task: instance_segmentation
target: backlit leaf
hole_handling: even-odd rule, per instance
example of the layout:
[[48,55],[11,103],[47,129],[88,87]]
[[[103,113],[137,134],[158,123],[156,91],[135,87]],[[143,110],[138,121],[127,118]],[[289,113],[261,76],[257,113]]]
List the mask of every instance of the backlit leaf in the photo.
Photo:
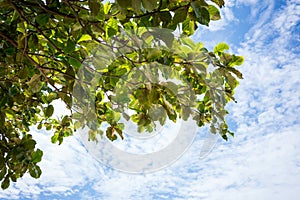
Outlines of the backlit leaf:
[[88,34],[84,34],[84,36],[83,34],[77,42],[79,43],[79,42],[92,40],[92,37]]
[[221,43],[217,44],[214,48],[214,53],[220,53],[224,52],[224,51],[229,49],[229,46],[225,43]]
[[209,5],[208,10],[210,17],[211,20],[219,20],[221,17],[219,10],[214,6],[213,5]]
[[239,66],[242,65],[244,61],[244,57],[240,56],[237,56],[233,55],[229,64],[227,65],[231,67],[233,66],[237,66],[235,65]]

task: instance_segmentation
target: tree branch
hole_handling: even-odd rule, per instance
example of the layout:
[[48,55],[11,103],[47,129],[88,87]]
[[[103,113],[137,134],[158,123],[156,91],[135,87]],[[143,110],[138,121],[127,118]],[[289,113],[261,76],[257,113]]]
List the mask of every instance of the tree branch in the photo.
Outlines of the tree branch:
[[31,2],[19,1],[26,6],[31,7],[39,7],[44,10],[44,11],[54,15],[58,15],[69,19],[75,19],[75,16],[68,14],[63,13],[56,10],[54,10],[50,8],[47,6],[43,5],[39,3],[33,3]]

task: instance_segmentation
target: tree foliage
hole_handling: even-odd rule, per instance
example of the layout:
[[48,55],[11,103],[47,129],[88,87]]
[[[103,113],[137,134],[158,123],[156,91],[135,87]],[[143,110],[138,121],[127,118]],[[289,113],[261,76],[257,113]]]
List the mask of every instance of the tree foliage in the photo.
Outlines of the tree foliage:
[[[104,135],[111,140],[123,137],[124,124],[118,122],[122,116],[138,124],[139,131],[152,131],[157,120],[163,126],[168,118],[175,122],[179,118],[186,119],[191,116],[199,127],[211,122],[211,133],[219,132],[225,140],[230,133],[224,117],[228,113],[224,108],[225,104],[233,99],[234,90],[238,84],[237,78],[241,79],[242,75],[234,66],[243,64],[243,57],[227,53],[228,44],[221,43],[215,47],[213,52],[208,51],[201,43],[195,43],[189,38],[197,29],[199,25],[208,26],[210,21],[220,19],[219,9],[224,6],[224,0],[117,0],[113,3],[105,3],[99,0],[61,0],[0,0],[0,162],[0,173],[1,187],[6,190],[11,181],[15,181],[29,171],[30,175],[35,178],[41,177],[41,170],[37,164],[41,160],[43,152],[35,147],[36,143],[28,132],[34,124],[39,129],[53,130],[52,142],[62,144],[63,138],[73,134],[73,130],[86,126],[90,129],[90,138],[96,140],[96,134],[104,134],[99,128],[104,121],[109,124]],[[89,78],[90,71],[80,72],[81,65],[93,55],[93,50],[100,46],[104,46],[111,50],[114,46],[115,36],[119,39],[117,45],[134,46],[145,44],[147,48],[127,50],[126,55],[113,59],[109,65],[93,63],[96,67],[93,72],[101,74],[93,93],[95,113],[84,110],[72,110],[71,114],[56,118],[52,116],[54,112],[53,100],[61,99],[70,110],[73,105],[82,104],[89,85],[95,78]],[[143,65],[155,63],[161,66],[150,73],[158,75],[159,70],[165,78],[183,77],[189,84],[194,94],[190,105],[183,104],[188,96],[187,92],[179,95],[181,87],[171,82],[162,84],[157,81],[146,81],[136,87],[121,81],[124,76],[135,76],[134,80],[152,80],[146,73],[138,73]],[[151,32],[153,36],[142,34],[154,27],[175,31],[179,29],[181,33],[180,40],[175,38],[171,31],[165,33],[167,37]],[[138,40],[122,36],[121,30],[135,31]],[[81,74],[88,83],[80,85],[75,84]],[[129,116],[123,111],[128,107],[136,112]],[[96,123],[89,121],[89,115],[95,115]],[[80,97],[73,94],[76,90],[82,90]],[[209,65],[214,67],[214,73],[208,73]],[[168,48],[162,49],[162,42]],[[118,87],[122,83],[127,87]],[[158,109],[160,114],[154,115]],[[121,91],[126,89],[132,92]],[[175,89],[170,92],[170,87]],[[202,95],[202,99],[197,98]]]

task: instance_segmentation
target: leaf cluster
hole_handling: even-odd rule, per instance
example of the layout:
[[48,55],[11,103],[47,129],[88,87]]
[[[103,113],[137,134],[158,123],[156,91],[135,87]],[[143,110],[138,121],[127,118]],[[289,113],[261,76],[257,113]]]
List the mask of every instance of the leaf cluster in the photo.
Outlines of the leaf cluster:
[[[99,135],[104,135],[111,140],[125,137],[123,133],[124,125],[120,121],[121,117],[136,123],[140,132],[154,130],[157,122],[163,126],[168,118],[175,122],[179,118],[186,120],[191,116],[199,127],[212,122],[211,133],[220,132],[223,138],[227,139],[228,134],[234,135],[229,131],[224,117],[227,113],[224,107],[233,97],[234,91],[242,75],[234,66],[243,64],[243,57],[227,53],[229,47],[221,42],[211,53],[200,43],[195,43],[187,37],[193,34],[201,24],[208,26],[210,21],[220,19],[219,9],[224,6],[224,0],[117,0],[113,3],[105,3],[99,0],[74,0],[70,1],[46,0],[0,0],[0,167],[1,188],[6,189],[11,181],[15,181],[27,172],[34,178],[40,177],[41,171],[37,164],[42,158],[42,151],[34,147],[36,143],[29,133],[31,127],[53,131],[52,142],[61,144],[64,138],[73,134],[75,130],[86,127],[90,129],[89,138],[96,141]],[[71,114],[59,117],[53,117],[55,100],[60,100],[71,110]],[[171,31],[179,30],[183,35],[176,39]],[[106,122],[109,126],[104,131],[99,128]],[[171,79],[179,79],[179,84],[174,84]],[[83,64],[94,67],[81,69]],[[129,109],[135,112],[130,115],[125,111]],[[208,70],[211,65],[215,68],[212,73]],[[159,28],[161,32],[157,32],[153,27]],[[166,81],[161,82],[159,77]]]

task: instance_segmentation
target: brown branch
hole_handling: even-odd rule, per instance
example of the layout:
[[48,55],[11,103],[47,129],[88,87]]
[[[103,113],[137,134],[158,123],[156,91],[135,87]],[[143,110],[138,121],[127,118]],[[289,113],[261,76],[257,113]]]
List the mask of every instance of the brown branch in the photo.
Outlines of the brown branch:
[[[48,83],[54,88],[58,91],[60,90],[53,84],[51,84],[51,83],[46,75],[43,71],[40,65],[34,60],[26,53],[23,54],[23,56],[24,56],[33,64],[34,64],[39,71],[45,79],[46,82]],[[20,51],[23,51],[24,52],[24,49],[19,49],[17,43],[13,40],[7,36],[5,35],[1,32],[0,31],[0,36],[8,41],[15,47]]]
[[[70,6],[70,7],[73,11],[75,15],[77,20],[81,26],[92,38],[94,40],[101,44],[105,44],[104,43],[93,35],[90,31],[86,29],[86,26],[84,26],[77,12],[76,11],[68,1],[65,2]],[[102,29],[101,29],[101,30],[105,31]]]
[[47,6],[43,5],[39,3],[33,3],[31,2],[19,1],[26,6],[31,7],[39,7],[45,11],[49,13],[54,15],[58,15],[69,19],[75,19],[75,16],[71,16],[73,15],[63,13],[56,10],[54,10],[50,8]]
[[161,10],[161,8],[159,8],[150,12],[147,12],[143,14],[129,17],[126,17],[127,19],[130,18],[128,19],[135,18],[140,18],[153,15],[154,14],[162,12],[171,11],[175,11],[181,8],[188,8],[190,5],[190,3],[187,4],[182,6],[175,7],[171,9],[164,11]]
[[[43,31],[34,24],[29,21],[23,14],[21,11],[14,3],[10,2],[11,4],[21,17],[23,19],[29,24],[33,26],[50,44],[53,48],[54,48],[60,53],[64,54],[64,52],[58,47],[56,46],[52,40],[43,33]],[[65,54],[68,57],[76,60],[80,62],[82,62],[82,61],[74,57],[67,54]]]
[[9,42],[15,47],[18,48],[18,44],[12,39],[7,36],[1,32],[0,31],[0,36]]
[[25,17],[22,12],[16,4],[12,2],[9,3],[14,7],[14,8],[23,20],[24,20],[29,24],[36,28],[37,31],[38,29],[38,31],[51,45],[52,46],[59,52],[61,53],[62,52],[61,49],[56,46],[51,39],[47,37],[43,32],[43,31],[36,26]]

